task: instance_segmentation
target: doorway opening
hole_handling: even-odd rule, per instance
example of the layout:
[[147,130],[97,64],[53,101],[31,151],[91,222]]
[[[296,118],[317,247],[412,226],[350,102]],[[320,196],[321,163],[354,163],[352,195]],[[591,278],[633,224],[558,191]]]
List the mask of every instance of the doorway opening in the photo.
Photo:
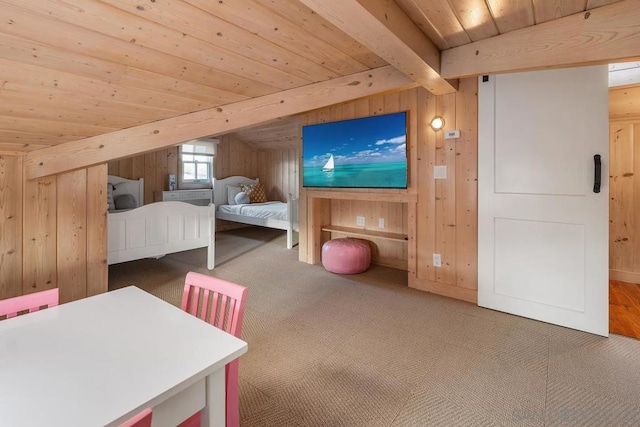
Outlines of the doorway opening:
[[640,339],[640,213],[640,134],[640,61],[621,64],[611,64],[609,70],[609,104],[610,180],[609,221],[610,225],[609,242],[609,261],[610,275],[609,298],[609,322],[610,332]]

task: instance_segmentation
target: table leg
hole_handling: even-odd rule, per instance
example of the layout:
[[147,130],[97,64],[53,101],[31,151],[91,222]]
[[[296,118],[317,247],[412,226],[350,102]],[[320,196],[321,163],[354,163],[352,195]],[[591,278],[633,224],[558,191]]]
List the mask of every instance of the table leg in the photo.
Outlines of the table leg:
[[205,383],[206,397],[205,407],[202,412],[201,425],[211,427],[225,427],[226,419],[225,415],[226,407],[225,396],[226,392],[225,385],[225,366],[217,370],[208,376]]

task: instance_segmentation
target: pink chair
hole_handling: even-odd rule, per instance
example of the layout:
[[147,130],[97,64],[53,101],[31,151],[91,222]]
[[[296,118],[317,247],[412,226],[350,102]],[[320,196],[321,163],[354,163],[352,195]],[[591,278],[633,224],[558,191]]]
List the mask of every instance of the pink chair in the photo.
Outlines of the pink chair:
[[0,317],[12,318],[24,311],[28,311],[30,313],[38,311],[43,307],[50,307],[57,306],[59,302],[59,295],[58,288],[20,296],[0,301]]
[[[186,277],[181,307],[185,311],[239,338],[241,334],[247,288],[215,277],[189,272]],[[225,366],[226,390],[226,427],[239,427],[238,369],[240,362],[236,359]],[[184,427],[194,427],[200,425],[200,411],[180,425]]]
[[124,423],[119,426],[121,427],[151,427],[152,419],[152,410],[149,408],[141,412],[137,415],[128,420]]

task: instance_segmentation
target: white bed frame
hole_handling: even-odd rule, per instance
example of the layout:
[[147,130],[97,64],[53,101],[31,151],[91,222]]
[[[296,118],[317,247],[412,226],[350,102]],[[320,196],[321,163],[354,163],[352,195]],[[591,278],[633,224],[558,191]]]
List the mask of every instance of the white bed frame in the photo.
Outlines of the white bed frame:
[[[212,203],[208,206],[198,206],[182,202],[171,201],[153,203],[129,210],[108,213],[108,265],[145,258],[157,258],[167,254],[204,247],[208,247],[207,260],[207,266],[211,271],[215,265],[215,208]],[[139,201],[142,201],[143,192],[142,181],[140,181]],[[116,177],[123,182],[139,182]]]
[[[287,202],[287,220],[281,220],[270,218],[258,218],[219,212],[216,207],[215,215],[218,219],[246,224],[260,226],[287,231],[287,248],[290,249],[298,242],[296,233],[299,229],[298,224],[298,200],[289,195]],[[255,184],[260,180],[239,176],[233,176],[222,179],[216,179],[213,194],[215,207],[228,204],[227,195],[227,185],[238,186],[241,184]]]

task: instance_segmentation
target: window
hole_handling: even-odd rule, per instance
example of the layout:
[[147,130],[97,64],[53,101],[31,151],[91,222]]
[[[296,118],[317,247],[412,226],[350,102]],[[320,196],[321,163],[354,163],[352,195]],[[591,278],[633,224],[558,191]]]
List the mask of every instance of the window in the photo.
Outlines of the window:
[[180,151],[182,168],[181,173],[182,183],[189,184],[194,184],[203,183],[210,184],[214,175],[213,166],[218,140],[212,139],[203,139],[190,141],[181,145]]

